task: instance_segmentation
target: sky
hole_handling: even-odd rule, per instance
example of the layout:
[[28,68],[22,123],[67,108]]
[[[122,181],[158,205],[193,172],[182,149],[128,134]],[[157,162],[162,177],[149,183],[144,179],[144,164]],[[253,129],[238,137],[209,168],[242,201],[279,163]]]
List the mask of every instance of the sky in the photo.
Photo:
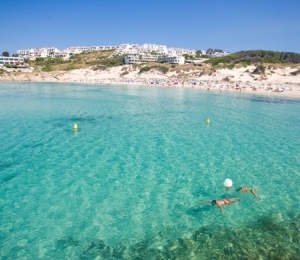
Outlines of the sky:
[[0,36],[0,53],[7,51],[12,55],[19,49],[26,49],[48,47],[55,47],[61,50],[73,46],[96,46],[105,45],[116,46],[123,43],[134,44],[154,43],[173,47],[200,50],[206,50],[210,48],[233,52],[244,50],[267,50],[293,52],[300,53],[300,0],[47,0],[0,0],[1,11],[0,18],[1,31]]

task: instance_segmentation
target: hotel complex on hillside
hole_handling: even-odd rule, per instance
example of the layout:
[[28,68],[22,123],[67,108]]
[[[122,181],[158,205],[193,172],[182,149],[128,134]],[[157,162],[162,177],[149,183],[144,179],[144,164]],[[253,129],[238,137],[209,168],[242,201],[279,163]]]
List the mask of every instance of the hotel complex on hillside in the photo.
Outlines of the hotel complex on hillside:
[[[124,60],[125,64],[131,64],[149,62],[164,62],[172,64],[184,64],[186,54],[190,57],[195,57],[197,52],[196,50],[191,50],[180,48],[169,48],[165,45],[149,44],[121,44],[118,46],[90,46],[70,47],[64,50],[60,50],[54,47],[46,48],[38,48],[22,50],[17,50],[16,54],[20,57],[26,59],[34,60],[37,58],[58,58],[69,59],[72,55],[79,54],[83,52],[90,52],[102,50],[115,50],[111,56],[125,55]],[[218,52],[213,54],[215,56],[224,56],[229,53],[223,52]],[[206,51],[200,51],[201,54],[206,54]]]
[[38,48],[22,50],[17,50],[16,54],[22,57],[27,59],[34,60],[37,58],[59,58],[68,59],[73,55],[75,54],[79,54],[83,52],[89,52],[101,50],[109,50],[116,49],[116,47],[114,46],[92,46],[90,47],[82,46],[80,47],[70,47],[66,49],[62,50],[60,50],[54,47],[42,48]]
[[196,54],[196,50],[192,50],[175,48],[168,48],[164,45],[148,44],[139,45],[137,44],[129,45],[131,44],[122,44],[115,50],[114,55],[127,55],[125,58],[125,64],[131,64],[149,62],[164,62],[174,64],[184,64],[185,61],[184,54],[195,56]]

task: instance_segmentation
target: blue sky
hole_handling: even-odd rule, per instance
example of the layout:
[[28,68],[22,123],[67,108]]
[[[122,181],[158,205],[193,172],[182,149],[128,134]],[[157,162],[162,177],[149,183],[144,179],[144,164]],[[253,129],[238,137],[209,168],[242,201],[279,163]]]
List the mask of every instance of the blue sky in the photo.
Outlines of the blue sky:
[[0,0],[1,8],[0,20],[1,28],[0,53],[7,51],[12,55],[18,49],[49,47],[55,47],[62,49],[72,46],[117,45],[124,43],[153,43],[176,47],[205,50],[209,48],[216,48],[232,52],[257,49],[295,52],[300,53],[300,0],[84,0],[27,0]]

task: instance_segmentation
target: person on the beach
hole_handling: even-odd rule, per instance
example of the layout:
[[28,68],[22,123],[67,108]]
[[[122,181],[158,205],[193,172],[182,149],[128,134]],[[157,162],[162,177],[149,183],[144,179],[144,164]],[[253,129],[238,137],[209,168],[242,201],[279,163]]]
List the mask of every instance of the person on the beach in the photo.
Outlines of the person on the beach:
[[211,203],[213,206],[216,205],[219,207],[221,212],[223,211],[222,205],[229,204],[230,204],[239,200],[239,198],[224,198],[226,199],[218,200],[213,200]]
[[260,200],[261,199],[258,195],[257,197],[256,190],[255,189],[242,186],[243,187],[238,188],[236,191],[248,192],[249,191],[258,199]]

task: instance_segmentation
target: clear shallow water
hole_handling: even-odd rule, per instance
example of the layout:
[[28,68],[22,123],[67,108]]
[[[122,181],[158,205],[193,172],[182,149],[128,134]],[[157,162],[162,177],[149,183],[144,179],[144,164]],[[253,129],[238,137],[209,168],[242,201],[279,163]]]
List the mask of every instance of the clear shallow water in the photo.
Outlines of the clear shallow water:
[[[251,259],[277,257],[289,259],[300,255],[300,217],[299,213],[300,155],[300,100],[252,95],[204,92],[196,90],[127,86],[107,86],[43,83],[0,83],[0,229],[1,259],[96,259],[172,259],[228,259],[232,258]],[[226,197],[241,197],[240,202],[224,206],[224,213],[220,214],[219,209],[210,205],[199,205],[198,202]],[[261,200],[255,199],[253,195],[234,191],[241,185],[256,187]],[[227,192],[223,187],[225,178],[233,179],[234,187]],[[72,128],[76,122],[80,131],[74,132]],[[208,117],[212,121],[209,126],[205,122]]]

